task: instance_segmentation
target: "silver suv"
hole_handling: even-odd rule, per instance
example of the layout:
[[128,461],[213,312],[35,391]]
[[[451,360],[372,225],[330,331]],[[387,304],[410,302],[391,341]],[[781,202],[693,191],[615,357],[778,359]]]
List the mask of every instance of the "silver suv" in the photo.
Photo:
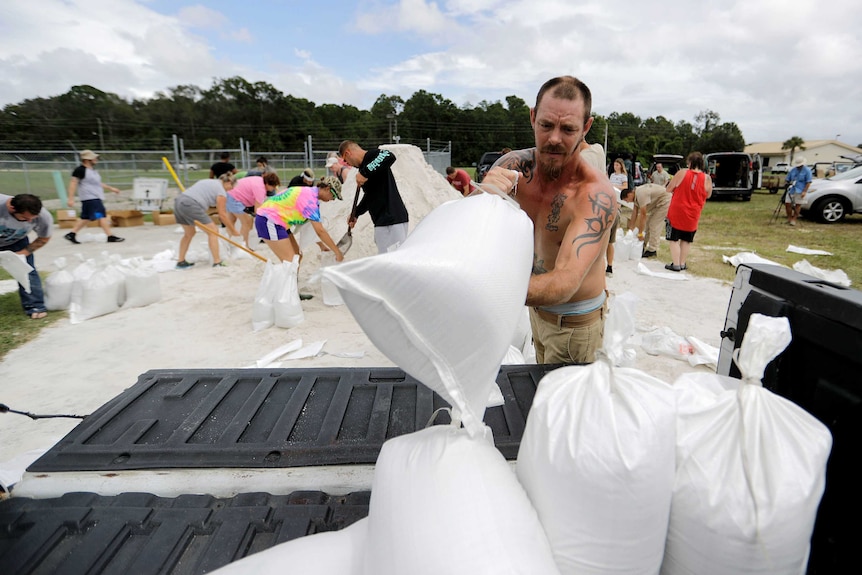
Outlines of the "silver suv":
[[841,221],[849,214],[862,213],[862,165],[824,179],[814,179],[802,201],[801,207],[803,214],[824,223],[835,223]]

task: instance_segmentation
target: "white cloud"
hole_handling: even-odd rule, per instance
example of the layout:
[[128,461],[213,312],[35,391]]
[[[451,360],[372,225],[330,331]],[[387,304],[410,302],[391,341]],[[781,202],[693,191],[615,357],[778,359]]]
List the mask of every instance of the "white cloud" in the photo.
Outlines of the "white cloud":
[[[241,5],[178,2],[171,14],[159,14],[144,0],[11,0],[0,23],[0,105],[60,94],[77,84],[86,84],[127,97],[147,97],[181,83],[207,88],[213,79],[239,75],[252,82],[267,81],[281,91],[319,103],[347,103],[367,108],[380,93],[408,97],[420,89],[439,94],[459,105],[498,100],[513,94],[531,103],[540,84],[554,75],[575,74],[592,87],[596,113],[631,112],[644,118],[662,115],[674,121],[692,121],[697,112],[711,108],[725,121],[735,121],[749,140],[783,140],[793,135],[814,139],[843,134],[842,141],[862,144],[862,83],[862,45],[858,33],[862,19],[856,0],[800,0],[792,5],[776,0],[729,0],[695,3],[677,0],[626,2],[551,0],[373,0],[361,6],[305,2],[275,3],[265,8],[265,22]],[[287,29],[283,36],[273,36],[273,26],[294,20],[300,10],[304,18],[322,17],[332,24],[324,36],[300,37]]]
[[393,31],[406,32],[413,32],[434,39],[438,38],[442,34],[448,38],[451,32],[458,30],[458,22],[447,18],[441,11],[437,3],[423,0],[399,0],[396,6],[368,4],[357,10],[356,26],[359,30],[370,34],[389,33]]

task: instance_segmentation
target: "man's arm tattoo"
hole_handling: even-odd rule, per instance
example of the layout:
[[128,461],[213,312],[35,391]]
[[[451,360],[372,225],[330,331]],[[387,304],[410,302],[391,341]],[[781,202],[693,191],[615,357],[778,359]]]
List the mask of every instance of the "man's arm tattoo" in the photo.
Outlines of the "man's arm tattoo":
[[577,245],[576,252],[576,256],[578,256],[581,248],[600,242],[605,232],[611,224],[615,215],[613,209],[614,205],[610,196],[606,194],[590,195],[590,202],[592,206],[593,217],[585,218],[588,230],[587,232],[576,237],[573,241],[573,245]]
[[[503,161],[502,157],[495,165],[508,169],[517,171],[521,173],[522,181],[530,183],[534,177],[535,155],[535,149],[528,150],[521,150],[508,154]],[[508,194],[513,197],[515,196],[515,189]]]
[[537,275],[547,273],[547,270],[544,265],[544,260],[537,258],[539,257],[534,253],[534,261],[532,269],[532,274]]

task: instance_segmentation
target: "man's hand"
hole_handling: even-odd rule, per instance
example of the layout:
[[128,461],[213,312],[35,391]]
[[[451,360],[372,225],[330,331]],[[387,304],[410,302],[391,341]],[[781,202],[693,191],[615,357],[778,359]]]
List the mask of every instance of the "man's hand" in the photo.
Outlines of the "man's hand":
[[367,178],[360,173],[357,172],[356,176],[355,177],[357,185],[357,187],[360,187],[364,185],[368,180],[368,178]]
[[348,226],[351,230],[356,225],[357,219],[355,216],[350,216],[348,220]]
[[483,188],[487,186],[491,192],[495,192],[503,196],[512,195],[517,191],[516,189],[519,173],[515,171],[500,167],[492,167],[487,173],[480,184]]
[[67,201],[67,205],[71,208],[74,207],[74,198],[70,197],[69,197]]

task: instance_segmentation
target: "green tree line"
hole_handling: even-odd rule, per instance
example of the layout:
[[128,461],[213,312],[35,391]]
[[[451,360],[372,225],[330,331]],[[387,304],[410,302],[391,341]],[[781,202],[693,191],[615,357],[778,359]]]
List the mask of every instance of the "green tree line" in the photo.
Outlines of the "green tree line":
[[[367,146],[389,143],[396,135],[401,143],[413,143],[424,149],[426,139],[452,143],[452,165],[470,166],[486,151],[532,147],[534,140],[529,121],[529,104],[515,95],[493,102],[484,101],[459,107],[444,96],[420,90],[407,99],[382,93],[368,111],[350,105],[316,104],[308,100],[285,94],[266,82],[251,83],[239,77],[216,79],[208,90],[191,85],[176,86],[149,99],[128,100],[88,85],[74,86],[65,94],[48,98],[34,98],[5,106],[0,113],[0,150],[56,150],[74,147],[101,150],[156,150],[172,148],[172,135],[182,137],[186,149],[234,148],[242,137],[256,151],[301,151],[308,136],[334,146],[343,139],[353,139]],[[735,122],[722,122],[717,113],[705,109],[690,122],[670,120],[662,116],[644,119],[629,112],[597,115],[587,141],[605,144],[606,131],[608,152],[629,152],[646,165],[653,153],[687,154],[691,151],[742,151],[745,141]]]

